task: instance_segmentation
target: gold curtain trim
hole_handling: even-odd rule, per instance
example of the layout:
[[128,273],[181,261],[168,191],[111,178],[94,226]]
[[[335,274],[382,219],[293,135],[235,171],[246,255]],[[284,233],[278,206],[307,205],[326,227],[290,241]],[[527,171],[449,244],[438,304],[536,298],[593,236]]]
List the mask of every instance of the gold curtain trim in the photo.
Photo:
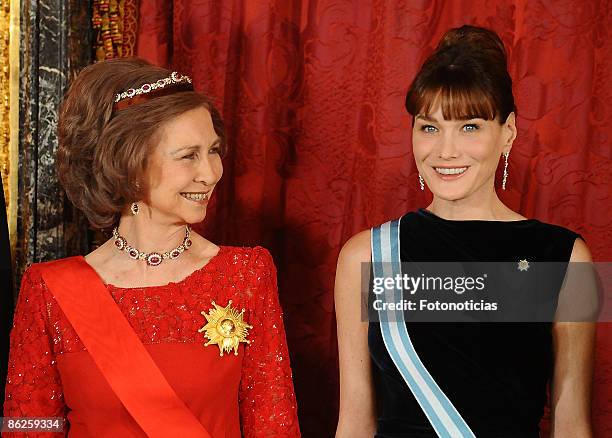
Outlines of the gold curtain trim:
[[136,42],[136,35],[138,15],[138,0],[93,0],[92,9],[92,25],[95,35],[95,41],[94,45],[95,57],[98,61],[112,58],[133,56]]
[[8,191],[8,176],[10,171],[9,156],[9,124],[10,102],[9,56],[10,14],[10,3],[3,1],[0,5],[0,54],[1,58],[0,63],[0,84],[2,92],[2,98],[0,104],[0,173],[2,176],[3,187],[2,187],[4,199],[6,200],[8,213],[9,192]]
[[2,175],[2,188],[5,200],[11,251],[13,257],[16,244],[16,239],[18,195],[18,158],[19,136],[19,78],[20,20],[20,0],[11,0],[2,2],[0,9],[1,57],[1,83],[2,93],[0,125],[0,171]]
[[9,173],[8,190],[9,196],[7,212],[8,219],[9,237],[11,245],[11,251],[14,261],[17,238],[18,185],[19,134],[19,96],[20,74],[20,0],[10,0],[9,56],[9,140]]

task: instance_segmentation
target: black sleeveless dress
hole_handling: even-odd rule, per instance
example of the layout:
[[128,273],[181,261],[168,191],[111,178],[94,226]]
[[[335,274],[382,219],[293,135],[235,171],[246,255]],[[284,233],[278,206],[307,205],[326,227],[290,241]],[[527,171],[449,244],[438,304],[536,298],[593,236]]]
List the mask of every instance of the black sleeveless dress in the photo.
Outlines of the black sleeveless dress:
[[[457,409],[478,438],[534,438],[539,436],[539,425],[547,398],[547,383],[552,375],[553,359],[551,323],[445,323],[407,322],[407,328],[415,349],[430,374]],[[575,239],[581,236],[563,227],[544,223],[533,219],[509,222],[477,220],[445,220],[424,209],[402,216],[400,227],[400,249],[402,262],[413,260],[426,262],[447,261],[514,261],[526,258],[530,261],[568,262]],[[368,338],[377,404],[377,432],[374,438],[438,437],[433,428],[395,366],[385,347],[378,322],[370,322]]]

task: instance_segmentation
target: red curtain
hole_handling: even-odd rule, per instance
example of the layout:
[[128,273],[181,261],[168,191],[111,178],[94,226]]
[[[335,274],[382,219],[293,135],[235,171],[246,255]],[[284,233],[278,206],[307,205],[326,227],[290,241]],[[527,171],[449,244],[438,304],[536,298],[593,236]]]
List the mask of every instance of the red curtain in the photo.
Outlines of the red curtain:
[[[225,175],[202,231],[218,243],[265,246],[272,251],[277,265],[303,433],[307,437],[332,437],[337,419],[338,379],[333,293],[335,266],[339,249],[352,234],[426,204],[430,194],[418,191],[417,175],[411,151],[410,120],[403,107],[406,90],[421,63],[447,29],[467,23],[490,27],[499,33],[508,48],[518,110],[519,135],[510,157],[508,190],[499,192],[505,202],[523,215],[569,227],[583,235],[597,261],[612,260],[612,171],[612,116],[609,103],[612,99],[612,6],[608,0],[491,1],[318,0],[141,0],[136,54],[155,63],[170,66],[193,77],[198,90],[212,97],[225,118],[231,153],[224,161]],[[598,436],[612,436],[612,329],[600,323],[593,415]]]

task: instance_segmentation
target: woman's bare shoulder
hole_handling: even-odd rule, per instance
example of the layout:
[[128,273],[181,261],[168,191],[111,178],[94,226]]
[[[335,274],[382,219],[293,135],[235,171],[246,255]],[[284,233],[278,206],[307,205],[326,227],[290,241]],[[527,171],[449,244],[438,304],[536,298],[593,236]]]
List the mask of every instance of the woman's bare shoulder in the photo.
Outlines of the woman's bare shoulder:
[[570,258],[570,262],[592,262],[592,256],[588,246],[581,238],[576,238],[573,246]]
[[345,243],[340,252],[339,260],[349,262],[347,263],[356,262],[367,262],[371,260],[371,230],[367,229],[358,233],[353,236]]

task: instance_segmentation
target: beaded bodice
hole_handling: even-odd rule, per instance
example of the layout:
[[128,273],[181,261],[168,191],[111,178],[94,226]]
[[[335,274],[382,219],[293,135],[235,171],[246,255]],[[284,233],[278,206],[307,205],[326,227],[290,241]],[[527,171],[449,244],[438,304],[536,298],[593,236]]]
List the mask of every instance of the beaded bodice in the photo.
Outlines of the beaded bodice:
[[[203,348],[218,348],[214,345],[203,347],[206,340],[198,330],[207,322],[201,312],[210,310],[212,301],[224,305],[231,299],[237,309],[245,308],[244,319],[253,327],[250,331],[250,343],[244,349],[238,395],[242,435],[246,437],[267,436],[292,437],[299,435],[291,371],[276,283],[276,272],[270,254],[262,247],[251,248],[221,247],[219,254],[210,260],[208,264],[192,273],[182,280],[161,286],[137,288],[123,288],[107,285],[107,289],[144,345],[159,344],[201,344]],[[29,267],[23,278],[11,339],[11,350],[5,402],[5,416],[63,416],[66,409],[57,362],[59,356],[70,353],[83,352],[85,348],[42,279],[38,264]]]

